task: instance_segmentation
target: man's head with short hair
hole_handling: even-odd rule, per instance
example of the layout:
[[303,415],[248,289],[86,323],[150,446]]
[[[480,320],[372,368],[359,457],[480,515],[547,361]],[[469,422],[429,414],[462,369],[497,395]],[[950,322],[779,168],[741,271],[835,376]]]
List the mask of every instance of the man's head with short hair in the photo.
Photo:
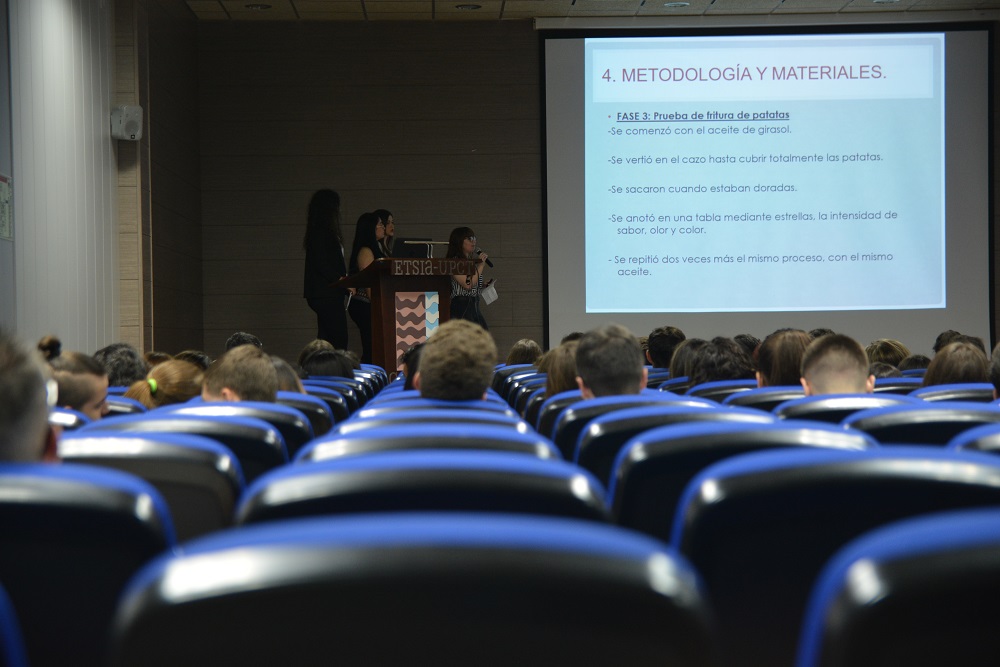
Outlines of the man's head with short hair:
[[679,328],[671,326],[665,326],[654,329],[647,338],[647,345],[646,358],[654,367],[664,369],[669,367],[674,351],[679,344],[687,338]]
[[227,340],[225,346],[227,351],[243,345],[252,345],[260,349],[264,346],[258,337],[247,332],[239,331],[232,334]]
[[618,395],[638,394],[646,385],[647,371],[643,354],[637,339],[627,328],[617,324],[608,324],[586,333],[579,341],[576,353],[577,383],[584,398]]
[[801,382],[806,395],[814,395],[848,393],[873,393],[875,378],[869,372],[869,361],[865,350],[854,338],[841,334],[828,334],[813,340],[803,353],[801,369]]
[[144,379],[149,370],[146,361],[136,348],[126,342],[117,342],[100,349],[94,353],[93,358],[104,367],[108,375],[109,385],[127,387],[137,381]]
[[64,352],[49,361],[53,377],[58,385],[58,406],[75,410],[96,421],[109,412],[107,397],[109,382],[107,374],[103,366],[92,357],[83,353],[70,351]]
[[935,354],[951,342],[956,338],[962,335],[961,333],[955,330],[944,330],[936,338],[932,349]]
[[45,368],[37,352],[6,332],[0,329],[0,460],[13,462],[24,461],[35,461],[54,456],[55,446],[55,437],[48,423],[48,397],[49,383]]
[[205,373],[202,394],[203,399],[207,401],[256,401],[275,402],[278,388],[277,374],[269,356],[259,348],[253,345],[242,345],[229,350],[216,360]]
[[438,327],[423,346],[413,384],[424,398],[457,401],[483,399],[492,378],[498,357],[497,347],[491,335],[479,325],[465,320],[451,320]]

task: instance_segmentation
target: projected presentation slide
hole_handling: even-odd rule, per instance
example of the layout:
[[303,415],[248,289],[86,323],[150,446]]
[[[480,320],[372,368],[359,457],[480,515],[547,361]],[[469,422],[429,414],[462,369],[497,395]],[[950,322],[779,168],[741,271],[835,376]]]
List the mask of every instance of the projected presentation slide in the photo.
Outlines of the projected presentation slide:
[[895,34],[654,38],[588,38],[585,42],[585,229],[586,307],[587,313],[924,309],[945,308],[945,173],[944,34]]

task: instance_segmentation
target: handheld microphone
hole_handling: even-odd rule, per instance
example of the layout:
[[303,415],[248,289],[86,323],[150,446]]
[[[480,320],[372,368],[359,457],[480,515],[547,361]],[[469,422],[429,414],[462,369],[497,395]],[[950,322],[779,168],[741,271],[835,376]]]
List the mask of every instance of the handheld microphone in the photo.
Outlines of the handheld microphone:
[[[488,266],[492,268],[494,267],[494,265],[492,261],[488,258],[485,261]],[[481,249],[477,247],[475,251],[477,255],[477,256],[482,255],[482,251]]]

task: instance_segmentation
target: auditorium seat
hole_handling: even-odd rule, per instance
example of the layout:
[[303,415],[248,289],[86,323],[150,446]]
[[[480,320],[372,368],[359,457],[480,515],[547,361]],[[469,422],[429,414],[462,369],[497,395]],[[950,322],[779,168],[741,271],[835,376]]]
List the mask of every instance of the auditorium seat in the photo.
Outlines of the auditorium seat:
[[49,414],[48,419],[49,425],[61,427],[65,431],[70,431],[78,429],[91,423],[90,418],[80,412],[66,408],[51,408]]
[[272,425],[280,432],[285,444],[289,457],[293,457],[297,451],[314,437],[312,426],[303,413],[289,406],[271,402],[239,401],[235,402],[210,402],[178,404],[159,408],[152,414],[161,416],[168,415],[221,417],[227,418],[238,417],[259,419]]
[[355,392],[360,406],[364,406],[375,394],[374,387],[364,379],[353,376],[352,377],[332,376],[313,376],[311,375],[302,382],[319,383],[331,383],[346,386],[352,388]]
[[518,389],[512,399],[512,406],[517,414],[524,416],[527,410],[528,403],[535,394],[544,395],[546,389],[547,377],[543,377],[527,382]]
[[509,374],[503,381],[500,388],[496,391],[504,400],[510,404],[511,395],[521,383],[540,376],[541,375],[536,367],[531,366],[527,369]]
[[737,392],[728,396],[721,402],[725,405],[753,408],[769,412],[784,402],[804,397],[804,390],[801,385],[790,385],[788,386],[770,386],[758,388],[753,388],[747,391]]
[[550,437],[555,426],[556,420],[564,408],[583,399],[582,395],[578,389],[574,389],[558,393],[545,399],[539,408],[537,421],[529,422],[535,426],[539,433]]
[[913,390],[909,395],[929,402],[944,401],[958,401],[990,403],[994,401],[994,386],[990,383],[956,383],[954,384],[933,385]]
[[884,667],[888,665],[992,667],[1000,655],[1000,605],[1000,510],[994,507],[933,514],[893,523],[862,535],[833,555],[814,585],[799,644],[797,667]]
[[905,377],[900,377],[876,378],[875,382],[874,391],[876,393],[908,394],[912,391],[921,387],[923,380],[921,377]]
[[181,555],[156,560],[135,577],[118,607],[111,666],[175,667],[179,665],[321,665],[329,664],[546,665],[586,664],[707,666],[714,664],[710,621],[697,582],[697,575],[664,544],[613,526],[564,518],[461,513],[411,513],[293,520],[244,527],[191,543]]
[[144,433],[173,433],[199,435],[215,440],[235,454],[240,463],[246,483],[250,483],[262,473],[286,463],[289,459],[282,435],[273,425],[258,419],[242,417],[215,417],[162,413],[152,411],[143,415],[124,416],[110,420],[102,420],[85,427],[86,433],[95,435],[105,431],[118,431],[137,434]]
[[962,431],[953,437],[948,443],[948,448],[963,451],[976,451],[994,454],[1000,454],[1000,424],[986,424]]
[[670,379],[669,369],[647,367],[647,388],[654,389],[658,389],[662,383]]
[[315,436],[325,435],[333,426],[335,419],[334,415],[328,403],[319,397],[294,391],[278,391],[275,402],[295,409],[302,413],[309,421]]
[[546,399],[546,387],[543,386],[533,391],[525,403],[522,413],[522,417],[530,424],[537,425],[540,410]]
[[830,394],[810,396],[790,400],[780,404],[772,412],[781,419],[800,419],[838,424],[848,417],[863,410],[899,405],[921,406],[923,402],[910,396],[895,394],[876,394],[861,393],[857,394]]
[[365,407],[352,415],[351,420],[377,418],[393,413],[418,410],[423,411],[435,409],[464,410],[471,412],[494,412],[507,415],[511,417],[519,417],[515,411],[502,401],[482,400],[482,399],[459,401],[455,401],[416,397],[382,402],[370,407]]
[[679,376],[675,378],[670,378],[658,385],[658,390],[668,392],[679,394],[684,394],[691,385],[690,377],[685,376]]
[[243,475],[239,462],[229,449],[208,438],[187,434],[104,432],[83,431],[65,435],[58,443],[58,456],[63,462],[95,465],[120,470],[145,479],[158,490],[166,502],[172,517],[177,539],[182,541],[231,526],[235,507],[244,487]]
[[414,449],[335,458],[282,468],[260,477],[244,494],[235,515],[237,524],[314,516],[355,513],[425,511],[464,511],[551,515],[602,521],[609,520],[604,489],[589,473],[565,461],[546,460],[509,451]]
[[704,399],[689,399],[668,402],[664,404],[618,410],[599,416],[589,422],[579,436],[574,449],[574,462],[593,473],[604,485],[609,486],[616,456],[628,440],[645,432],[666,425],[708,421],[728,421],[773,423],[775,418],[758,410],[746,408],[725,408]]
[[514,410],[520,414],[517,403],[537,388],[545,388],[547,380],[547,373],[536,373],[532,375],[523,377],[515,377],[507,388],[507,402]]
[[733,394],[747,391],[757,388],[757,381],[754,379],[740,379],[738,380],[724,380],[701,383],[690,387],[683,393],[688,396],[692,396],[704,398],[720,403],[727,397]]
[[642,393],[644,394],[609,396],[587,399],[572,403],[562,410],[555,421],[551,434],[551,438],[566,460],[574,459],[574,451],[579,437],[589,422],[599,416],[623,409],[655,405],[665,405],[680,400],[693,400],[689,397],[680,398],[667,393],[657,392]]
[[106,398],[109,411],[107,417],[125,414],[140,414],[146,412],[147,408],[141,403],[133,399],[118,395],[114,395],[109,393]]
[[130,577],[151,558],[173,547],[175,543],[170,514],[161,496],[151,485],[136,477],[112,470],[66,463],[62,464],[0,464],[0,577],[18,615],[30,664],[34,667],[64,667],[68,665],[101,665],[106,655],[108,632],[119,595]]
[[842,425],[869,433],[882,444],[944,445],[961,432],[981,425],[1000,422],[1000,407],[990,404],[955,401],[884,407],[860,411],[843,420]]
[[491,379],[491,388],[495,391],[499,393],[507,377],[515,373],[526,372],[533,372],[538,370],[531,364],[513,364],[511,365],[501,365],[496,368]]
[[327,434],[326,438],[346,435],[377,427],[434,424],[447,424],[464,425],[468,428],[477,428],[477,424],[492,426],[501,426],[523,433],[532,431],[529,425],[518,417],[509,415],[501,411],[436,408],[426,409],[403,410],[387,412],[373,417],[352,419],[337,425]]
[[[403,389],[396,391],[384,392],[380,394],[366,405],[366,409],[370,409],[381,406],[389,402],[404,401],[411,401],[422,398],[419,390],[413,389],[408,390]],[[490,389],[488,389],[483,400],[498,405],[502,408],[509,407],[506,401]]]
[[297,455],[296,462],[318,461],[352,455],[399,450],[427,449],[501,451],[521,453],[544,459],[560,459],[559,453],[550,441],[527,427],[520,429],[498,420],[485,420],[473,423],[460,414],[460,418],[449,422],[424,420],[378,424],[365,429],[350,429],[315,439]]
[[336,391],[342,395],[347,403],[349,412],[352,413],[358,410],[366,401],[364,395],[356,387],[345,382],[329,380],[320,380],[308,378],[301,381],[308,394],[313,387],[318,387]]
[[332,413],[334,418],[334,423],[339,423],[348,419],[352,411],[349,403],[346,397],[341,393],[329,387],[321,387],[317,385],[309,385],[302,383],[307,395],[317,397],[325,402]]
[[877,446],[873,439],[861,433],[848,431],[832,425],[802,421],[768,422],[724,422],[720,421],[680,424],[653,429],[632,438],[623,448],[614,462],[609,492],[613,520],[620,525],[666,540],[671,538],[674,522],[674,514],[687,484],[704,469],[720,461],[741,454],[759,451],[797,447],[846,449],[865,449]]
[[19,622],[15,611],[5,590],[0,585],[0,667],[28,667],[27,659]]
[[676,512],[672,541],[702,576],[719,625],[723,662],[734,667],[753,666],[780,667],[793,664],[799,629],[811,588],[824,563],[842,546],[865,532],[897,520],[931,512],[1000,504],[1000,460],[985,454],[903,446],[860,451],[808,450],[758,452],[728,459],[703,470],[686,489]]

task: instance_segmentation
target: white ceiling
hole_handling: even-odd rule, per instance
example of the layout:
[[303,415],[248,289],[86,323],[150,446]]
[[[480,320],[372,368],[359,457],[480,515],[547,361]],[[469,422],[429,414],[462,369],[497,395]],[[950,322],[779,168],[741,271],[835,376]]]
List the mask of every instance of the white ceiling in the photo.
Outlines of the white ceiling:
[[200,21],[345,21],[508,20],[544,18],[595,17],[615,18],[656,17],[734,16],[791,15],[901,13],[918,20],[935,12],[960,12],[970,19],[987,18],[1000,8],[1000,0],[689,0],[683,7],[666,7],[670,0],[169,0],[187,8]]

